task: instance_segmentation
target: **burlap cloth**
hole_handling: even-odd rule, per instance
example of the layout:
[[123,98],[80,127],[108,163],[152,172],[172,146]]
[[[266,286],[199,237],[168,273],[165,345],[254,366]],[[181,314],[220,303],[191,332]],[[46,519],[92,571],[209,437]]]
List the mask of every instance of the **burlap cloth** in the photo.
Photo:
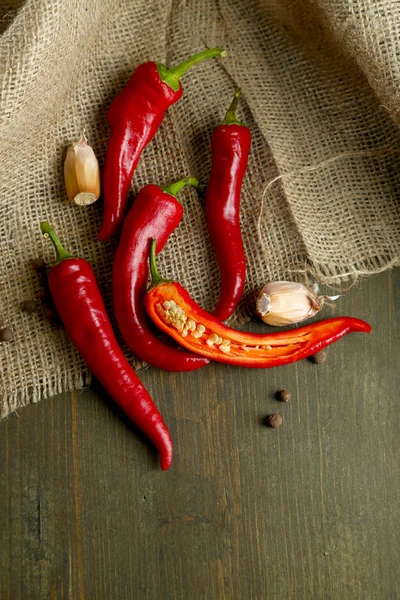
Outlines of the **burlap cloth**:
[[[48,218],[70,251],[91,261],[109,309],[111,264],[115,243],[100,244],[97,240],[102,202],[82,208],[65,201],[62,168],[66,148],[84,128],[102,166],[108,134],[106,115],[109,104],[140,62],[157,59],[171,65],[206,47],[225,46],[230,57],[203,63],[183,78],[184,98],[170,109],[164,123],[143,156],[133,178],[132,195],[147,182],[163,184],[191,173],[206,184],[210,168],[210,134],[221,119],[237,84],[243,93],[239,116],[252,129],[253,145],[242,197],[242,224],[248,267],[246,295],[232,322],[241,323],[251,314],[254,291],[267,280],[291,277],[302,281],[307,276],[332,284],[392,267],[399,259],[400,113],[400,4],[395,0],[160,0],[30,0],[18,2],[0,2],[0,49],[1,89],[0,112],[0,312],[14,333],[14,341],[0,344],[0,404],[2,417],[29,402],[88,384],[90,375],[64,332],[53,329],[42,313],[22,314],[19,303],[25,298],[38,298],[40,284],[28,261],[39,256],[54,263],[52,247],[40,235],[39,222]],[[218,269],[207,237],[201,200],[194,191],[184,191],[185,220],[173,235],[159,263],[163,274],[177,277],[206,309],[212,307],[218,292]]]

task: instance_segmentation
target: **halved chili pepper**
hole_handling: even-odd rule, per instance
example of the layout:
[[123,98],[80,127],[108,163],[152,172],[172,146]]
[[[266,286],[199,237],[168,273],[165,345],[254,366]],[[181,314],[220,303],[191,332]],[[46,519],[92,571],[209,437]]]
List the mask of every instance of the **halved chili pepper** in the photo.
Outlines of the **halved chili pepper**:
[[92,372],[114,400],[130,419],[151,441],[159,451],[162,470],[168,469],[172,460],[172,441],[168,430],[155,404],[126,359],[115,338],[94,273],[89,263],[83,259],[71,257],[62,246],[50,225],[45,222],[40,224],[42,233],[48,236],[55,247],[57,262],[48,275],[49,286],[56,308],[63,323],[74,344]]
[[222,123],[214,129],[211,140],[212,166],[206,194],[205,207],[205,213],[211,242],[214,248],[219,267],[221,284],[219,299],[213,313],[216,318],[222,321],[226,320],[234,311],[242,296],[245,283],[246,271],[246,262],[240,225],[240,200],[242,181],[246,170],[251,143],[251,135],[249,129],[235,118],[241,91],[237,89],[231,104]]
[[134,170],[145,147],[152,139],[161,123],[167,109],[181,98],[183,91],[180,79],[192,66],[206,59],[226,55],[226,51],[221,48],[212,48],[194,55],[171,69],[157,62],[149,62],[139,65],[134,72],[125,88],[117,95],[110,107],[108,114],[108,121],[111,128],[111,134],[107,147],[103,172],[103,192],[104,202],[103,222],[98,237],[101,241],[105,241],[117,233],[123,219],[130,185]]
[[342,317],[332,318],[296,329],[277,333],[260,335],[238,331],[227,326],[197,305],[186,290],[178,283],[165,280],[158,275],[155,260],[155,239],[151,245],[151,263],[152,285],[145,298],[145,306],[149,315],[160,330],[168,334],[185,348],[218,362],[246,367],[268,368],[290,363],[310,356],[350,332],[370,332],[371,328],[369,324],[362,320],[350,317]]
[[186,185],[199,186],[196,178],[185,178],[162,189],[155,185],[146,185],[137,196],[130,211],[124,221],[119,244],[114,260],[112,281],[114,312],[121,332],[130,348],[139,358],[156,367],[170,371],[190,371],[208,364],[208,359],[184,351],[160,340],[155,329],[144,308],[144,301],[149,273],[148,260],[151,239],[157,236],[157,253],[162,250],[172,232],[178,225],[183,215],[183,207],[175,195]]

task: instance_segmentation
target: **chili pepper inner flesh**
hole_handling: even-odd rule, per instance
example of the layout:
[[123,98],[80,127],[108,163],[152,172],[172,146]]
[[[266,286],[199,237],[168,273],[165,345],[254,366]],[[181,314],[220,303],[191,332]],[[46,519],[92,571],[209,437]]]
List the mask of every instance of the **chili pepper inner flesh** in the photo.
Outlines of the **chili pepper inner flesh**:
[[302,359],[313,354],[348,333],[355,331],[370,332],[370,326],[362,320],[347,317],[340,317],[329,319],[293,330],[262,335],[243,332],[227,327],[202,309],[192,300],[186,290],[177,283],[164,283],[150,290],[146,299],[146,310],[157,326],[172,337],[183,347],[219,362],[251,367],[272,367]]

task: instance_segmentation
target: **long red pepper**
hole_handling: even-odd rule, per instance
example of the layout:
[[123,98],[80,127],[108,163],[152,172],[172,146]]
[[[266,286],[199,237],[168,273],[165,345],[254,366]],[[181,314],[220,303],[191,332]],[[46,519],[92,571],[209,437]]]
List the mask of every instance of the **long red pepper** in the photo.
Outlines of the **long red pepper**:
[[56,250],[57,264],[51,270],[48,277],[49,286],[56,308],[68,334],[90,369],[110,395],[131,420],[151,441],[159,451],[162,470],[168,469],[172,460],[172,441],[168,430],[155,404],[126,359],[116,340],[91,266],[84,259],[71,257],[64,249],[49,224],[45,222],[40,224],[42,233],[50,238]]
[[333,318],[292,330],[277,333],[260,335],[238,331],[226,326],[213,316],[205,311],[193,301],[187,291],[178,283],[164,280],[159,277],[155,262],[155,239],[151,246],[151,262],[152,286],[146,296],[145,305],[148,314],[161,331],[167,333],[185,348],[218,362],[246,367],[255,367],[264,368],[273,367],[300,360],[316,353],[326,346],[336,341],[346,334],[357,331],[369,333],[371,329],[369,324],[359,319],[348,317]]
[[241,91],[237,89],[231,104],[222,123],[214,129],[211,140],[212,166],[206,194],[205,211],[210,239],[214,249],[219,266],[221,283],[219,299],[213,313],[216,318],[222,321],[226,320],[234,311],[242,296],[245,283],[246,269],[246,262],[240,225],[240,200],[242,181],[246,170],[251,143],[251,135],[249,129],[237,120],[236,111]]
[[162,250],[172,232],[178,225],[183,215],[183,207],[175,195],[186,185],[199,186],[196,178],[185,178],[163,189],[155,185],[146,185],[137,196],[130,211],[124,221],[118,248],[114,257],[112,281],[114,312],[121,332],[132,351],[143,360],[152,365],[168,371],[190,371],[208,364],[208,359],[184,351],[160,340],[157,336],[157,332],[148,317],[144,308],[144,301],[149,273],[148,258],[151,239],[157,236],[157,252]]
[[120,92],[111,104],[108,114],[108,121],[111,128],[111,134],[107,148],[103,173],[103,186],[104,208],[102,225],[98,236],[101,241],[105,241],[117,233],[123,219],[130,185],[134,170],[145,147],[152,139],[161,123],[167,109],[181,98],[183,92],[180,78],[194,65],[206,59],[219,56],[225,56],[226,52],[221,48],[212,48],[194,55],[175,67],[169,68],[157,62],[149,62],[139,65],[134,72],[125,88]]

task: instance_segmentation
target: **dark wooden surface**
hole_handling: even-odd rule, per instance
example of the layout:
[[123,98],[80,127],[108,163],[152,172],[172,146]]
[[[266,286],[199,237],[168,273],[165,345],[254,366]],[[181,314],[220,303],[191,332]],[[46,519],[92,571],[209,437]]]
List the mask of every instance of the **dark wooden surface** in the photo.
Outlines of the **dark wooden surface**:
[[[0,600],[85,599],[119,600],[232,599],[305,599],[394,600],[400,598],[399,551],[399,342],[397,326],[399,316],[400,270],[365,280],[340,300],[340,312],[368,319],[374,327],[372,335],[352,334],[330,348],[327,363],[318,366],[307,361],[271,370],[248,370],[214,365],[194,374],[171,374],[149,369],[141,375],[162,410],[175,442],[175,460],[169,472],[159,471],[157,455],[117,412],[99,389],[73,393],[27,407],[0,424]],[[279,411],[285,419],[280,431],[264,426],[265,415]],[[274,393],[288,387],[294,399],[287,405],[275,401]]]

